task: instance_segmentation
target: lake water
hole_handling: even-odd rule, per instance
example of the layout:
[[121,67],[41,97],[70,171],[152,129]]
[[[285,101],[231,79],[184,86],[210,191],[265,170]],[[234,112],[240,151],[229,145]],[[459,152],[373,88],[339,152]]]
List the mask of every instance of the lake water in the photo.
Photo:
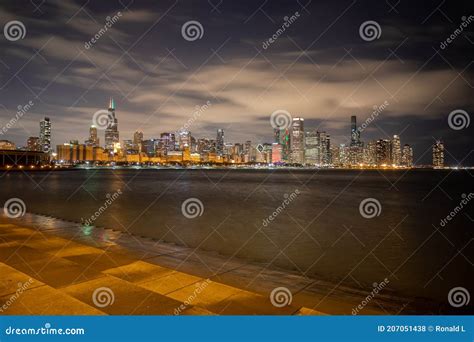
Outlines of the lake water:
[[[415,170],[409,171],[285,170],[213,170],[92,169],[58,172],[10,172],[0,175],[1,203],[13,197],[21,198],[25,203],[28,212],[45,214],[78,222],[88,219],[98,211],[102,211],[93,224],[117,229],[182,245],[218,252],[226,256],[235,255],[239,257],[302,273],[308,276],[356,287],[367,288],[388,278],[392,289],[401,296],[420,297],[445,302],[450,289],[456,286],[465,287],[474,295],[472,283],[474,247],[473,241],[473,200],[443,226],[439,223],[463,200],[462,195],[474,192],[474,178],[466,170],[452,171]],[[364,217],[359,210],[360,202],[368,198],[376,199],[380,204],[379,215],[372,218]],[[196,205],[197,215],[194,219],[192,208],[183,216],[182,205],[188,198],[197,198],[202,204],[202,210]],[[104,210],[99,209],[108,200],[113,202]]]

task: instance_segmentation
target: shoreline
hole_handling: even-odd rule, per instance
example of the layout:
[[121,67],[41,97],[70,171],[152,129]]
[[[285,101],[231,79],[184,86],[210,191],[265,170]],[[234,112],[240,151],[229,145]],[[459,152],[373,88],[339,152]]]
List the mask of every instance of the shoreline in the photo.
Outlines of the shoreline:
[[67,166],[44,168],[10,168],[0,167],[0,172],[22,172],[26,173],[47,172],[76,171],[91,170],[152,170],[156,171],[171,170],[175,171],[180,170],[185,170],[190,171],[194,170],[201,171],[223,170],[228,171],[319,171],[332,171],[339,172],[356,171],[399,172],[422,171],[453,171],[472,170],[474,167],[451,167],[437,168],[429,167],[393,168],[380,168],[376,167],[364,168],[329,167],[281,166],[277,167],[263,166],[211,166],[191,165],[175,166],[167,165],[155,166],[143,165],[141,166],[133,165],[127,166],[92,166],[88,167],[74,166]]
[[[75,263],[87,270],[98,268],[99,273],[116,280],[130,280],[133,284],[137,276],[139,288],[158,290],[159,295],[170,295],[182,300],[180,290],[189,293],[189,286],[193,284],[202,284],[208,280],[218,289],[205,295],[206,299],[196,299],[195,305],[197,312],[189,314],[340,314],[350,315],[354,313],[361,314],[426,314],[437,313],[438,309],[424,301],[396,297],[389,289],[381,291],[361,309],[357,309],[370,293],[360,289],[351,288],[317,279],[302,276],[290,271],[267,267],[263,264],[253,263],[237,258],[229,258],[220,254],[175,245],[120,232],[112,229],[84,227],[75,222],[27,213],[22,219],[7,219],[0,215],[0,265],[16,266],[21,270],[28,270],[27,259],[17,265],[10,262],[9,257],[3,250],[10,242],[23,247],[20,235],[5,241],[5,224],[12,225],[18,229],[26,229],[42,237],[40,244],[25,242],[28,249],[37,247],[50,255],[49,250],[57,251],[57,239],[65,239],[75,246],[69,254],[62,251],[53,256],[65,255],[66,261]],[[151,279],[161,279],[153,274],[156,266],[159,273],[176,272],[188,285],[183,287],[179,284],[169,293],[164,290],[170,284],[150,281],[141,282],[142,278]],[[292,304],[279,309],[270,303],[270,293],[277,287],[286,287],[292,294]],[[101,261],[97,267],[90,255],[102,255],[122,261],[115,265]],[[81,287],[82,281],[73,283],[61,283],[57,290]],[[110,314],[126,314],[126,311],[111,311]],[[39,280],[54,288],[56,279],[50,285],[43,279]],[[215,304],[218,300],[227,304]],[[94,252],[90,254],[90,248],[94,248]],[[6,300],[3,293],[0,299]]]

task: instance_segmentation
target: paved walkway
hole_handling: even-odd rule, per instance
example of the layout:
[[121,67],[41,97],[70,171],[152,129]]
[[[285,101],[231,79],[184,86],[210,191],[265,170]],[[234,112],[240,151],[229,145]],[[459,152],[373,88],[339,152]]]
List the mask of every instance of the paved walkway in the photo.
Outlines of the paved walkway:
[[[176,314],[189,315],[238,314],[290,315],[348,314],[367,294],[342,288],[333,289],[326,283],[244,262],[205,252],[196,252],[191,249],[157,242],[150,239],[139,238],[111,230],[83,228],[75,223],[28,214],[20,221],[0,218],[0,314],[59,315],[63,314],[94,315],[108,314],[121,315],[169,315]],[[364,308],[363,314],[390,314],[399,310],[400,304],[380,298]],[[271,290],[282,286],[288,288],[292,297],[292,304],[276,307],[270,300]]]

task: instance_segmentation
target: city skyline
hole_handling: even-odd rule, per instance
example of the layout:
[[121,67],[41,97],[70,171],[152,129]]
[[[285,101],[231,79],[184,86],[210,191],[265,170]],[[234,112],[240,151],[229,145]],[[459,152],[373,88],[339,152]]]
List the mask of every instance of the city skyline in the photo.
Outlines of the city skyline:
[[[107,111],[101,110],[94,113],[88,136],[81,144],[78,139],[71,139],[63,144],[57,145],[55,150],[51,145],[51,120],[46,117],[40,121],[39,137],[29,136],[25,147],[16,147],[14,143],[7,140],[1,140],[1,148],[45,152],[61,163],[102,162],[107,161],[138,162],[196,162],[291,164],[342,167],[367,166],[392,167],[411,167],[415,165],[413,148],[408,144],[401,145],[400,137],[396,135],[388,139],[380,139],[364,142],[361,138],[361,133],[366,127],[367,121],[358,127],[357,116],[350,116],[350,144],[331,145],[331,135],[325,131],[320,131],[313,128],[304,128],[304,118],[298,117],[292,118],[290,113],[283,111],[275,111],[270,117],[270,123],[273,128],[273,141],[256,144],[249,140],[242,142],[226,142],[224,128],[217,129],[216,138],[200,137],[193,136],[191,132],[182,127],[178,131],[161,133],[159,137],[145,138],[143,131],[135,131],[132,139],[120,139],[119,122],[115,112],[116,106],[114,99],[110,97]],[[433,146],[432,166],[437,167],[444,167],[444,144],[438,140]],[[97,130],[104,131],[104,144],[100,146],[100,137]],[[151,159],[142,159],[142,155]]]
[[[430,163],[429,150],[437,139],[447,140],[446,161],[450,164],[474,164],[470,141],[473,124],[458,132],[448,126],[448,115],[458,108],[472,114],[474,107],[470,98],[472,71],[462,52],[470,43],[461,35],[445,49],[439,45],[456,30],[466,14],[448,3],[430,15],[421,5],[398,4],[397,11],[407,14],[403,19],[391,15],[390,6],[373,2],[374,15],[368,18],[364,6],[349,1],[338,4],[287,4],[279,6],[250,7],[239,4],[221,4],[217,12],[208,3],[193,9],[173,2],[164,2],[150,10],[140,2],[126,8],[119,4],[80,4],[73,1],[44,3],[32,18],[23,11],[30,11],[14,4],[1,4],[4,20],[16,18],[27,26],[26,38],[15,41],[2,40],[4,74],[0,114],[3,126],[14,116],[18,106],[33,103],[18,123],[0,137],[21,145],[25,135],[36,136],[37,122],[46,116],[54,122],[57,134],[52,136],[53,147],[72,137],[82,140],[85,135],[76,128],[102,106],[103,99],[114,96],[121,111],[121,133],[131,137],[136,130],[146,131],[150,137],[186,124],[196,106],[213,103],[192,125],[191,131],[198,136],[213,136],[217,128],[225,128],[228,141],[270,142],[272,132],[268,130],[268,116],[276,110],[282,109],[305,119],[305,126],[330,132],[333,143],[348,143],[347,116],[356,115],[361,123],[372,117],[373,107],[389,103],[364,132],[366,140],[399,135],[416,150],[415,156],[423,164]],[[370,19],[380,23],[381,40],[365,41],[359,34],[360,24]],[[190,41],[182,37],[181,26],[192,19],[200,21],[204,31],[201,39]],[[94,42],[90,41],[108,20],[112,26]],[[321,35],[315,37],[306,30],[309,24]],[[26,66],[16,56],[31,56]],[[284,23],[289,26],[282,35],[276,33]],[[309,13],[325,13],[313,21]],[[423,21],[424,29],[418,32],[414,27]],[[323,29],[331,24],[332,31],[326,34]],[[268,41],[275,33],[279,37],[273,42]],[[165,20],[160,20],[159,13],[166,13]],[[284,17],[292,18],[287,24]]]

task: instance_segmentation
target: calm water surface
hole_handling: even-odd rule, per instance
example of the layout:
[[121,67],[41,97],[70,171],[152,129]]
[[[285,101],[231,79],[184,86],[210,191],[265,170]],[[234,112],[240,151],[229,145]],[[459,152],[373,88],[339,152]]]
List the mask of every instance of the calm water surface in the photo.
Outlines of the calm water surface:
[[[242,258],[304,273],[313,277],[367,289],[386,278],[390,279],[390,287],[400,295],[430,298],[445,302],[448,291],[455,286],[462,286],[474,293],[472,282],[474,243],[470,243],[474,234],[474,210],[471,202],[442,228],[439,222],[460,203],[462,194],[474,192],[474,178],[466,171],[386,171],[300,170],[259,171],[249,170],[96,170],[90,169],[48,173],[33,173],[11,172],[1,174],[0,185],[2,203],[13,196],[25,201],[28,212],[45,214],[80,222],[94,214],[107,199],[107,195],[119,190],[123,193],[96,220],[95,225],[124,230],[178,244],[218,252],[227,256],[236,255]],[[205,206],[202,215],[191,220],[182,215],[181,203],[191,197],[198,198]],[[376,198],[381,204],[380,215],[370,219],[362,216],[359,211],[359,203],[366,198]],[[272,214],[290,194],[299,192],[269,224],[263,225],[263,220]]]

